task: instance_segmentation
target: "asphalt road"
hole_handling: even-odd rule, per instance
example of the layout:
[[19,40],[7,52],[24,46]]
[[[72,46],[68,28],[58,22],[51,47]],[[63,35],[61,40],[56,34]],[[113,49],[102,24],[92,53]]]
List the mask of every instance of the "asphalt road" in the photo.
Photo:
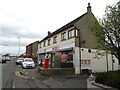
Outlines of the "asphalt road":
[[2,77],[2,88],[12,88],[12,86],[14,78],[14,73],[16,69],[17,66],[15,64],[15,58],[11,58],[11,61],[7,61],[6,63],[0,63],[0,65],[2,68],[2,75],[1,73]]
[[[15,62],[16,61],[15,58],[12,58],[10,62],[4,63],[5,64],[0,63],[0,67],[1,67],[0,71],[2,74],[0,76],[0,80],[2,80],[2,86],[3,90],[5,90],[7,88],[12,88],[10,89],[16,88],[14,89],[18,88],[23,89],[27,88],[27,90],[36,89],[41,90],[47,88],[48,90],[51,89],[49,90],[61,89],[63,90],[64,89],[66,90],[67,88],[71,90],[71,89],[74,90],[77,88],[77,90],[79,90],[81,88],[87,89],[87,81],[85,77],[76,77],[60,76],[47,76],[39,75],[41,74],[37,72],[37,68],[31,69],[24,69],[20,66],[22,65],[16,65]],[[93,87],[92,85],[92,88],[96,88],[97,87]],[[89,85],[91,88],[91,84]]]

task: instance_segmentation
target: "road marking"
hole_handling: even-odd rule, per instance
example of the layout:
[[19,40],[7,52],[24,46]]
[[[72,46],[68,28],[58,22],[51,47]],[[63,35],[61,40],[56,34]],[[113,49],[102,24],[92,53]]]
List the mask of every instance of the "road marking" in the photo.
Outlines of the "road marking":
[[12,88],[15,88],[15,85],[13,85]]
[[17,71],[15,72],[16,76],[18,76],[24,78],[29,78],[29,77],[19,74],[21,73]]

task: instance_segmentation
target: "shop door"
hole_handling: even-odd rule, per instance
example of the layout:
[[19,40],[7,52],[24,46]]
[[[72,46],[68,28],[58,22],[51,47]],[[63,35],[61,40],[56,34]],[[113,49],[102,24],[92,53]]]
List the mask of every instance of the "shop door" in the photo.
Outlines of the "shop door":
[[55,68],[61,68],[61,57],[62,53],[60,52],[56,52],[55,55],[54,60],[55,64]]

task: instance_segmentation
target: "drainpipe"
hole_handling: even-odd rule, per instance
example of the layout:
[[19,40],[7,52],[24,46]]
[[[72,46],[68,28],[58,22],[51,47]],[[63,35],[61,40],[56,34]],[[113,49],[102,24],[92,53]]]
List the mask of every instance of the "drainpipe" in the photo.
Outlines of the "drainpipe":
[[114,71],[113,60],[113,55],[111,53],[112,63],[112,71]]
[[37,52],[38,57],[37,61],[37,65],[38,71],[39,73],[39,61],[40,59],[39,52]]
[[82,71],[81,66],[81,47],[79,47],[80,55],[79,53],[80,62],[79,60],[80,64],[80,74],[82,74],[82,73],[81,69]]
[[108,73],[108,54],[106,52],[106,59],[107,71]]
[[81,48],[80,35],[80,29],[78,29],[79,31],[78,30],[79,36],[79,57],[80,61],[79,59],[80,70],[80,74],[82,74],[82,73],[81,69],[82,71],[81,66]]

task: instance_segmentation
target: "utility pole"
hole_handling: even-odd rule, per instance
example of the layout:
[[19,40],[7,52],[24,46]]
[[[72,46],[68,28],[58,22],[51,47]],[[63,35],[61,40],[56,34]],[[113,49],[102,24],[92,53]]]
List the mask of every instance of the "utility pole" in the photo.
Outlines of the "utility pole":
[[18,37],[19,42],[18,45],[18,57],[20,53],[20,37]]

